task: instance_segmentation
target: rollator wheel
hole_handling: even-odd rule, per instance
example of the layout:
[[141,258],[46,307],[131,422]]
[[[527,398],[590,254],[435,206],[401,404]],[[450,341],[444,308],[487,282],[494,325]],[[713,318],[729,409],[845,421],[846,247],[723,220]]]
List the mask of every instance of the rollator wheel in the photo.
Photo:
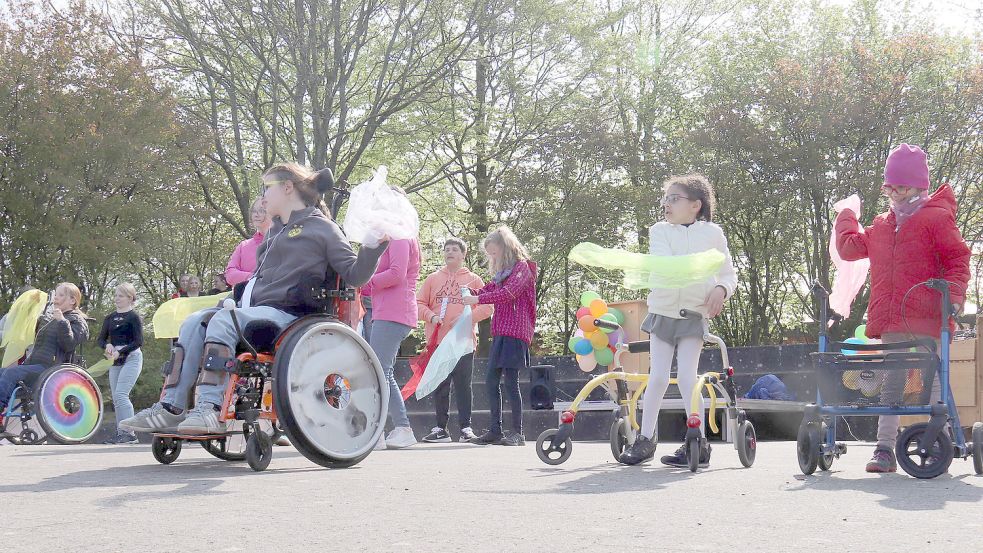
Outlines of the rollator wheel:
[[89,439],[98,431],[102,421],[102,396],[99,387],[89,374],[79,366],[67,364],[50,368],[39,377],[35,394],[36,416],[42,428],[55,441],[66,444],[76,444],[84,442]]
[[353,466],[370,454],[383,433],[389,397],[389,386],[377,357],[367,342],[350,328],[334,319],[316,317],[300,323],[291,331],[275,353],[275,409],[280,423],[294,447],[309,460],[325,467],[340,468]]
[[940,431],[931,445],[924,451],[920,449],[919,444],[920,437],[927,431],[928,423],[917,423],[907,428],[899,437],[896,443],[895,451],[898,464],[905,472],[914,477],[922,479],[929,479],[939,476],[947,471],[954,457],[954,450],[952,442],[945,430]]
[[269,435],[264,432],[254,432],[250,434],[246,444],[245,457],[248,464],[253,470],[259,472],[265,470],[269,465],[273,455],[272,446],[272,441]]
[[739,425],[736,436],[738,456],[743,466],[747,468],[752,466],[756,457],[756,445],[757,447],[756,433],[753,424],[746,420]]
[[983,422],[975,422],[972,428],[973,454],[974,469],[975,474],[979,475],[983,474]]
[[627,448],[630,445],[626,434],[625,427],[626,422],[624,418],[619,418],[612,423],[609,435],[610,444],[612,453],[616,461],[620,462],[620,456]]
[[554,443],[554,438],[560,430],[555,428],[546,430],[537,437],[536,446],[536,451],[540,460],[549,465],[559,465],[565,462],[569,458],[572,453],[572,439],[568,437],[562,442],[558,444]]
[[182,441],[169,438],[164,438],[155,436],[152,441],[152,452],[156,460],[160,463],[166,465],[173,463],[179,457],[182,446]]
[[687,439],[687,445],[688,465],[690,472],[696,473],[699,467],[700,449],[700,438],[692,437]]
[[797,454],[799,466],[803,474],[810,475],[814,473],[819,463],[820,451],[820,429],[817,423],[813,422],[801,424],[797,436]]
[[[818,460],[818,466],[819,470],[825,472],[830,470],[835,459],[835,455],[832,453],[821,453]],[[820,451],[827,435],[828,427],[824,421],[821,426],[820,435]]]

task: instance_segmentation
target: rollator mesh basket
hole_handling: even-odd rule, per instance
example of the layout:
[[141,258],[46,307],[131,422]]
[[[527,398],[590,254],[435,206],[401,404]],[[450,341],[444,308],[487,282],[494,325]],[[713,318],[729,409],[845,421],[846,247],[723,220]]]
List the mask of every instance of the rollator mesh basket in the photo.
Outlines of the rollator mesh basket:
[[865,407],[882,406],[917,406],[929,404],[932,386],[940,367],[939,357],[919,342],[906,342],[897,344],[860,345],[836,343],[830,345],[831,352],[812,354],[816,385],[824,405]]

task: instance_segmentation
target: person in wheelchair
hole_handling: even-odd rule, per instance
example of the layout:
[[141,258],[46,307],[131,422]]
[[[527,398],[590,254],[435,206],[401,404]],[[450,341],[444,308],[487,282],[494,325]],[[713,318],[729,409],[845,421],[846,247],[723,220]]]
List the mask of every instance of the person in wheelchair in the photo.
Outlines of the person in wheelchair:
[[[243,306],[235,312],[240,327],[245,328],[251,321],[269,321],[282,329],[299,317],[315,312],[317,305],[311,294],[312,282],[323,283],[329,274],[337,274],[345,282],[354,286],[364,285],[374,274],[380,257],[388,246],[388,237],[380,236],[361,247],[357,255],[337,224],[329,218],[321,196],[333,186],[333,177],[328,169],[316,173],[296,162],[271,167],[263,175],[264,192],[263,205],[274,222],[257,252],[257,264],[252,286],[242,301]],[[174,432],[186,435],[221,433],[227,429],[219,416],[229,375],[228,368],[234,365],[238,336],[230,311],[211,308],[192,314],[182,324],[159,402],[120,423],[120,428],[134,432]],[[192,410],[186,410],[189,393],[197,381],[197,405]]]
[[72,362],[76,349],[89,338],[89,330],[85,315],[79,309],[82,297],[79,289],[75,284],[64,282],[57,286],[51,300],[50,308],[38,318],[36,335],[33,347],[21,363],[7,367],[0,372],[0,417],[6,409],[9,400],[18,383],[22,381],[30,386],[44,371],[53,366]]

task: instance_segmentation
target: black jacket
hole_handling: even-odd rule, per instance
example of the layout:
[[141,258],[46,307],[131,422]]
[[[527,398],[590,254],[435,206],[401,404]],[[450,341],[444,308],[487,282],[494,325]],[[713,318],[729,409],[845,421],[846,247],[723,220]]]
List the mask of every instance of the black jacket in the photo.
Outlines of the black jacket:
[[33,348],[24,365],[40,365],[48,367],[70,362],[73,354],[78,346],[85,342],[89,336],[88,325],[83,315],[77,310],[64,313],[65,320],[57,320],[47,315],[43,315],[38,319],[37,332]]

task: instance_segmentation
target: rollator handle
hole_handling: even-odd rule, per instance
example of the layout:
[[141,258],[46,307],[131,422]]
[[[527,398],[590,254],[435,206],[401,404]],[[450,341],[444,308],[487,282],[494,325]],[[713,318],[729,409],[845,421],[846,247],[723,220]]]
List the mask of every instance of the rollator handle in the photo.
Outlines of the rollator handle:
[[685,309],[681,309],[679,312],[680,316],[685,319],[690,319],[699,320],[703,318],[702,314],[697,311]]
[[607,320],[594,318],[594,325],[600,328],[616,331],[620,329],[620,325]]

